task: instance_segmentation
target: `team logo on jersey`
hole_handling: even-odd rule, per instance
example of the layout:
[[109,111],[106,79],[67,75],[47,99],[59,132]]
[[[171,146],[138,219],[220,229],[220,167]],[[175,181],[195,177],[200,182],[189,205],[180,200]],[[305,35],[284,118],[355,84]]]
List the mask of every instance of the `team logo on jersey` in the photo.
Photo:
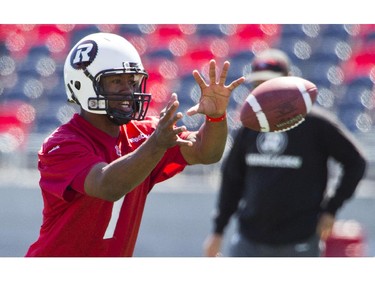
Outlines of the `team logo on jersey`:
[[121,151],[118,145],[115,145],[115,149],[116,153],[118,156],[122,156]]
[[88,41],[84,41],[76,46],[72,53],[70,60],[71,66],[75,69],[85,69],[93,62],[96,57],[98,50],[98,46],[96,42],[92,40],[86,40]]
[[129,142],[132,143],[136,143],[142,140],[146,139],[151,135],[144,134],[142,133],[138,136],[133,138],[129,138]]
[[287,138],[287,134],[283,132],[281,132],[275,133],[272,132],[268,133],[260,133],[257,137],[256,143],[258,151],[263,154],[267,154],[278,155],[283,153],[286,148],[288,140]]

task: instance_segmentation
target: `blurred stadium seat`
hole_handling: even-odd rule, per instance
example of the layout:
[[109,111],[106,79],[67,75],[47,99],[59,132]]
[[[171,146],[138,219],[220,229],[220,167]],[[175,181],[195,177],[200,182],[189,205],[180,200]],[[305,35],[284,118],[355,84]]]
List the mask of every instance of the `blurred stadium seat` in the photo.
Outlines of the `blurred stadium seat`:
[[343,24],[324,24],[326,25],[322,25],[321,34],[319,35],[323,38],[334,38],[338,40],[340,40],[347,41],[350,36],[347,30]]
[[32,128],[35,118],[35,109],[30,105],[22,101],[15,100],[11,101],[5,102],[0,103],[0,154],[5,153],[13,153],[19,150],[24,150],[28,135]]
[[73,47],[77,42],[85,36],[86,36],[92,33],[100,32],[100,30],[97,25],[76,25],[74,29],[70,32],[70,47],[69,49]]
[[283,39],[288,40],[288,38],[293,38],[297,37],[301,39],[303,39],[306,35],[302,28],[304,26],[301,24],[284,24],[281,29],[281,33],[280,35]]
[[119,31],[120,35],[121,35],[127,38],[129,36],[139,36],[143,34],[139,28],[139,25],[137,24],[122,24],[121,26],[120,24]]
[[[196,68],[206,76],[207,66],[210,59],[214,58],[220,63],[228,59],[231,63],[231,68],[228,74],[228,81],[247,74],[250,61],[256,52],[267,47],[279,48],[287,52],[291,59],[295,73],[313,81],[325,91],[321,98],[327,106],[336,111],[341,120],[353,131],[358,130],[358,121],[365,113],[373,122],[374,110],[371,102],[373,81],[375,81],[375,46],[374,41],[375,25],[369,24],[358,25],[332,24],[81,24],[59,24],[27,25],[4,24],[0,26],[0,98],[2,103],[19,99],[34,106],[36,111],[33,133],[45,134],[61,123],[64,118],[58,115],[66,99],[63,81],[63,64],[68,50],[84,36],[94,32],[116,32],[130,40],[141,54],[145,66],[149,73],[148,90],[154,92],[153,110],[159,109],[173,91],[178,92],[182,108],[189,107],[196,103],[197,87],[191,72]],[[246,91],[240,89],[228,108],[228,116],[236,116],[237,105]],[[196,125],[198,120],[186,119],[187,123]]]
[[225,35],[222,31],[219,24],[200,24],[198,25],[197,26],[196,35],[201,38],[216,37],[222,37]]

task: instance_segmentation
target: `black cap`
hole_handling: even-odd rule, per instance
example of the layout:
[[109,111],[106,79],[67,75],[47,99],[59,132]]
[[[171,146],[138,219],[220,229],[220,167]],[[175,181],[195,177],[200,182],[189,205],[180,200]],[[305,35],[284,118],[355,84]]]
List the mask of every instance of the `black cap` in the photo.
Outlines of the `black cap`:
[[290,62],[289,58],[286,53],[280,50],[276,49],[268,49],[263,51],[254,57],[251,63],[251,73],[246,77],[249,82],[260,81],[265,81],[276,77],[285,76],[289,75],[290,69]]

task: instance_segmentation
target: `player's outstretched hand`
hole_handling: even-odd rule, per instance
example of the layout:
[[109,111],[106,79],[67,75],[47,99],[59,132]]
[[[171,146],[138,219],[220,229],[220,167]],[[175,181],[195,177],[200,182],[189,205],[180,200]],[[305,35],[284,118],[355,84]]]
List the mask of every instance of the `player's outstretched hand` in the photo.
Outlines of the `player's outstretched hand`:
[[179,106],[179,102],[175,93],[173,93],[166,107],[161,111],[160,116],[160,120],[156,129],[153,135],[155,139],[158,146],[165,149],[172,147],[176,145],[185,146],[183,145],[191,146],[193,142],[181,139],[178,135],[182,132],[187,130],[186,126],[176,126],[177,121],[181,119],[183,115],[181,112],[176,112]]
[[226,112],[230,97],[233,90],[245,81],[245,77],[241,77],[232,82],[227,86],[225,84],[229,67],[230,65],[229,61],[225,61],[222,70],[220,74],[219,81],[217,81],[216,70],[216,60],[211,60],[209,64],[209,83],[207,84],[202,77],[200,73],[196,70],[193,71],[193,75],[195,79],[201,90],[201,96],[198,104],[192,107],[187,111],[187,115],[191,116],[197,113],[208,115],[212,117],[217,117],[222,116]]

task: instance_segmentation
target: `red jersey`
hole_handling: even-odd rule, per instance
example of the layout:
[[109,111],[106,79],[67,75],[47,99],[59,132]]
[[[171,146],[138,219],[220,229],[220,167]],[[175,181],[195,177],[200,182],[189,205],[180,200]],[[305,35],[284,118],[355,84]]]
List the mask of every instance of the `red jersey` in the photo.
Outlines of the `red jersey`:
[[[175,175],[183,170],[187,164],[182,155],[178,146],[168,149],[163,157],[144,182],[115,203],[88,196],[84,190],[84,181],[91,168],[99,162],[110,162],[137,149],[154,131],[158,122],[157,118],[149,117],[142,121],[132,121],[121,127],[119,137],[113,137],[96,128],[76,113],[69,123],[61,126],[47,138],[38,154],[39,158],[38,167],[41,175],[40,183],[44,204],[42,224],[39,237],[36,242],[31,245],[25,256],[100,257],[132,256],[138,234],[147,195],[156,183],[163,181]],[[184,133],[181,138],[187,137]]]

